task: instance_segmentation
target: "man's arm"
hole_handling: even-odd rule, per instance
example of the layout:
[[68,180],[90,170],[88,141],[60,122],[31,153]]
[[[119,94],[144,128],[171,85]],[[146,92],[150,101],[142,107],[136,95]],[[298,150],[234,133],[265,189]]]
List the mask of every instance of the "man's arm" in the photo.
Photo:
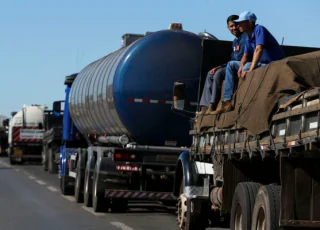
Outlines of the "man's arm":
[[264,47],[266,44],[266,32],[264,27],[260,26],[256,29],[255,36],[256,34],[256,47],[254,53],[253,58],[249,71],[250,71],[254,70],[256,66],[259,62],[262,56]]
[[254,52],[253,58],[249,71],[250,71],[254,70],[256,66],[260,60],[261,57],[263,52],[263,45],[257,45]]

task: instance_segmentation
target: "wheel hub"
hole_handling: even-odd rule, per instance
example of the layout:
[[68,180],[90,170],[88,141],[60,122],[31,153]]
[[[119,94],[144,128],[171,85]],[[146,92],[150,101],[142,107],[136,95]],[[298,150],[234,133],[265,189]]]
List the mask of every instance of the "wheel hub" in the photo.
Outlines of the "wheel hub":
[[185,226],[186,221],[187,207],[187,199],[185,195],[181,193],[178,199],[178,212],[177,210],[178,215],[177,219],[179,228],[181,230],[183,230]]

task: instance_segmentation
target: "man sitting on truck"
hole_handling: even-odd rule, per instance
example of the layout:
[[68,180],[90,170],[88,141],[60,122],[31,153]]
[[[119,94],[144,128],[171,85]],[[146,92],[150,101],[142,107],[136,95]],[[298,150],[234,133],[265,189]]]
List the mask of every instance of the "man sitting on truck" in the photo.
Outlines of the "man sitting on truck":
[[[209,114],[216,109],[216,105],[217,106],[220,99],[222,83],[225,77],[226,69],[226,64],[219,66],[214,68],[208,72],[201,99],[200,104],[202,108],[198,115],[203,115],[204,113]],[[235,37],[233,41],[233,51],[231,56],[231,60],[236,61],[240,61],[243,55],[247,35],[239,31],[234,21],[240,17],[237,15],[232,15],[227,18],[227,26],[229,30]]]
[[[217,114],[233,110],[232,101],[234,87],[237,75],[240,78],[244,78],[246,73],[251,71],[266,64],[285,58],[285,55],[282,49],[276,40],[270,32],[264,27],[260,25],[256,24],[257,18],[255,14],[249,11],[247,11],[240,14],[239,19],[234,21],[238,26],[240,30],[248,35],[245,46],[244,54],[241,61],[231,61],[227,64],[226,71],[225,83],[224,88],[224,100],[222,103],[221,107],[216,110],[211,114]],[[250,63],[249,60],[253,60]]]

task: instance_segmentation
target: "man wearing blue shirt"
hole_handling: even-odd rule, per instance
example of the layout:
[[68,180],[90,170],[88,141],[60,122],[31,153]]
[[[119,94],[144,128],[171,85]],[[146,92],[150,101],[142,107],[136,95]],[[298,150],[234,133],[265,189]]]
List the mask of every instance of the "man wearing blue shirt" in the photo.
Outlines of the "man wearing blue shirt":
[[[222,83],[225,77],[226,69],[226,64],[219,66],[214,68],[210,71],[208,73],[200,102],[200,105],[202,108],[198,115],[203,115],[204,113],[209,114],[215,110],[218,103],[220,99]],[[237,15],[230,15],[227,20],[227,25],[230,32],[236,37],[233,41],[233,51],[231,56],[231,60],[240,61],[243,55],[245,47],[246,39],[247,35],[239,31],[234,21],[240,17]]]
[[264,27],[260,25],[256,24],[257,17],[251,12],[247,11],[240,14],[239,19],[234,21],[234,22],[238,24],[240,31],[246,33],[248,36],[246,40],[246,43],[243,57],[242,57],[241,61],[232,61],[227,64],[225,81],[224,92],[224,100],[221,107],[212,113],[216,114],[229,111],[233,109],[231,101],[233,96],[233,91],[235,83],[237,76],[240,78],[244,78],[246,73],[266,64],[285,58],[285,54],[276,40],[270,32]]

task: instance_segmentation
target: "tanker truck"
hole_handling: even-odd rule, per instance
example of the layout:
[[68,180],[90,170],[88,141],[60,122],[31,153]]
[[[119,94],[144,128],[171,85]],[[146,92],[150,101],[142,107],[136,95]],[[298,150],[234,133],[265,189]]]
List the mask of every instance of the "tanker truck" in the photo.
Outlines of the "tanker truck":
[[8,119],[4,116],[1,113],[0,115],[0,156],[3,156],[7,155],[8,141],[8,125],[9,119]]
[[[320,53],[319,48],[314,48],[282,46],[287,58],[269,64],[247,73],[244,80],[239,80],[233,99],[233,110],[221,114],[196,116],[191,120],[192,125],[189,133],[193,139],[191,148],[180,155],[177,163],[174,188],[174,194],[178,199],[177,211],[178,229],[183,230],[203,230],[210,227],[229,227],[233,230],[251,230],[255,229],[276,230],[281,228],[286,229],[320,229],[320,173],[319,169],[320,125],[320,89],[315,87],[320,85],[319,57]],[[208,71],[213,67],[227,62],[229,58],[231,45],[221,41],[203,40],[202,64],[199,85],[199,103],[201,94]],[[173,97],[175,101],[173,110],[183,114],[190,109],[185,107],[185,102],[189,93],[189,82],[177,81],[174,85]]]
[[184,31],[181,24],[172,24],[168,30],[163,30],[147,34],[130,43],[123,42],[124,46],[120,49],[90,64],[78,73],[65,77],[66,91],[63,126],[63,145],[60,149],[60,158],[59,172],[62,195],[74,195],[77,202],[84,202],[85,206],[93,206],[94,211],[125,211],[128,206],[128,201],[135,200],[139,201],[146,200],[158,202],[168,205],[176,204],[176,198],[172,193],[175,172],[176,162],[181,152],[185,151],[191,144],[191,138],[187,133],[190,128],[189,118],[190,114],[186,111],[185,116],[189,119],[181,119],[171,108],[173,103],[171,99],[173,83],[178,80],[186,80],[191,82],[185,104],[187,109],[192,110],[195,104],[201,63],[201,38],[196,34]]
[[11,119],[9,123],[9,132],[8,136],[9,148],[9,152],[10,164],[22,163],[28,160],[37,161],[41,161],[42,157],[42,142],[44,129],[43,124],[45,105],[32,105],[30,106],[24,105],[20,111],[11,113]]

